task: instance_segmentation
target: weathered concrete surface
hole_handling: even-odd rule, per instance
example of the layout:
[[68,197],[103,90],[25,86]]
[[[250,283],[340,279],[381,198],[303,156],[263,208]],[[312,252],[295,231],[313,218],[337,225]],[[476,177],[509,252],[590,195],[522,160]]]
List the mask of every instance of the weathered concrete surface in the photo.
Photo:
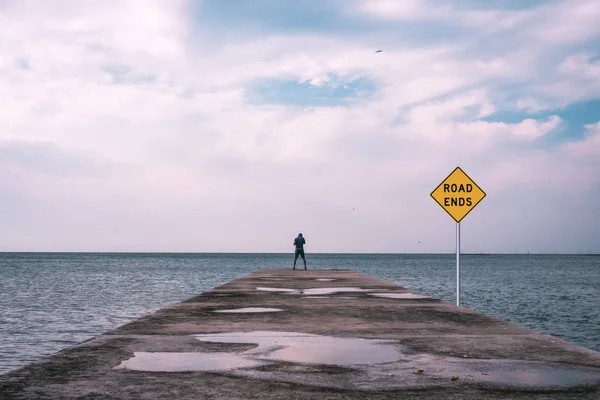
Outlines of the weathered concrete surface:
[[[0,376],[0,399],[365,399],[600,399],[600,353],[590,350],[463,308],[434,299],[393,298],[375,297],[372,293],[406,293],[410,292],[391,283],[347,270],[269,270],[257,272],[123,326],[94,339],[64,350],[39,362]],[[251,367],[202,371],[154,372],[146,370],[187,369],[185,365],[160,361],[164,352],[193,353],[182,355],[208,368],[208,360],[226,356],[260,364]],[[357,288],[370,290],[307,295],[301,290],[334,287]],[[258,339],[207,338],[205,334],[254,332]],[[275,312],[223,313],[214,311],[246,308],[261,307],[283,310]],[[255,290],[259,287],[296,289],[292,291]],[[134,367],[137,361],[143,370],[127,369],[122,366]],[[369,364],[370,360],[379,358],[386,362]],[[365,339],[384,339],[379,342]],[[152,361],[141,362],[146,357]]]

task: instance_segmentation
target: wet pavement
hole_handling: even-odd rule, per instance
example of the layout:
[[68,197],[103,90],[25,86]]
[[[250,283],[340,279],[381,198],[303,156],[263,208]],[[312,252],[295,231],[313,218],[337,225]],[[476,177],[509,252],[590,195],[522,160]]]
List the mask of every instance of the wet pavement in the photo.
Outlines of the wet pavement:
[[212,312],[219,313],[251,313],[270,312],[274,312],[283,311],[283,310],[275,308],[255,307],[248,307],[246,308],[231,309],[221,310],[215,310]]
[[160,399],[164,398],[265,399],[387,399],[400,398],[423,399],[600,399],[600,353],[461,307],[349,270],[265,270],[233,281],[178,304],[132,322],[91,340],[64,350],[39,362],[0,376],[0,399]]
[[371,293],[370,295],[378,297],[392,298],[401,299],[422,299],[431,298],[430,296],[420,295],[412,293]]

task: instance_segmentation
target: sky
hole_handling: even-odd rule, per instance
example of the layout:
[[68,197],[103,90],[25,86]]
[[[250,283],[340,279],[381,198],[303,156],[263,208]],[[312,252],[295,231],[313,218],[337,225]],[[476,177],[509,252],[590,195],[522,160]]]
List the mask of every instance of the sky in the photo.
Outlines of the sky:
[[457,225],[429,194],[459,165],[487,194],[460,224],[462,253],[600,253],[600,9],[596,0],[499,1],[385,0],[136,0],[120,1],[0,0],[0,251],[275,252],[293,252],[293,239],[300,231],[306,236],[306,253],[454,253]]

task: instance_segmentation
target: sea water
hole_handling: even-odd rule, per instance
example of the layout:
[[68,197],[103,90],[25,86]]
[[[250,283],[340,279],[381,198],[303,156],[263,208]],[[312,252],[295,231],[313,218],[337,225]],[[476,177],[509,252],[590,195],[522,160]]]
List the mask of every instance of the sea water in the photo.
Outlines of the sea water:
[[[188,254],[46,253],[0,253],[0,374],[17,368],[72,345],[96,336],[156,310],[181,301],[258,269],[291,268],[292,260],[289,254]],[[600,351],[600,256],[588,255],[461,255],[461,305]],[[399,254],[307,254],[309,269],[348,268],[390,281],[422,293],[453,303],[456,299],[456,276],[455,255]]]

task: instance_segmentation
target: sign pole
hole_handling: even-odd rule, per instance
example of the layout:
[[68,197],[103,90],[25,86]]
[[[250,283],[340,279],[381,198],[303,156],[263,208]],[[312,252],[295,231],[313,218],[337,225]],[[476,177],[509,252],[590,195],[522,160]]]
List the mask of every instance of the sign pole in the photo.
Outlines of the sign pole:
[[459,221],[456,225],[456,302],[457,306],[460,306],[460,225]]
[[437,187],[430,195],[452,218],[456,223],[456,305],[460,307],[460,221],[487,195],[460,167],[456,167]]

